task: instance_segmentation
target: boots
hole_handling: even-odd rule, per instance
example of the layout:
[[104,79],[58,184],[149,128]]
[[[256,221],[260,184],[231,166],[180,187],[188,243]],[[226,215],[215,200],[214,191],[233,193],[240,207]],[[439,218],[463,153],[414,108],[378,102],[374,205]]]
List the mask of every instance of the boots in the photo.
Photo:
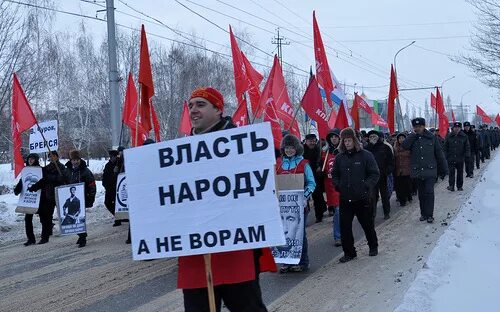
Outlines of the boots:
[[36,244],[36,241],[34,240],[29,240],[23,244],[25,245],[23,246],[28,246]]
[[78,247],[81,248],[86,246],[86,237],[83,237],[79,238],[79,240]]

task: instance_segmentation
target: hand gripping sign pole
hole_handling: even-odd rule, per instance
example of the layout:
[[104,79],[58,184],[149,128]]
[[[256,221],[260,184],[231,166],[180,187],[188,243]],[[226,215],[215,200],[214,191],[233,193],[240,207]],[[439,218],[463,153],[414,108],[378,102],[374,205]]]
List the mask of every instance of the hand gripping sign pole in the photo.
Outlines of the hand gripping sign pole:
[[216,309],[215,298],[213,280],[212,276],[211,261],[211,254],[204,254],[205,269],[207,282],[207,286],[208,296],[209,302],[210,312],[216,312]]

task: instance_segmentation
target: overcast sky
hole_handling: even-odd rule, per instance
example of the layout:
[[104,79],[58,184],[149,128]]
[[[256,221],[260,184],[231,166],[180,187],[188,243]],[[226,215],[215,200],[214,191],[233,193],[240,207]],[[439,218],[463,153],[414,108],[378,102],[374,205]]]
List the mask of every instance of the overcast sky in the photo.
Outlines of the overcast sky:
[[[278,24],[281,33],[291,44],[283,47],[283,60],[307,72],[314,63],[312,32],[312,11],[316,9],[316,15],[327,51],[330,67],[340,81],[350,86],[346,91],[352,94],[354,83],[358,92],[362,89],[371,100],[387,98],[390,66],[397,50],[415,40],[415,44],[399,54],[397,64],[399,88],[407,88],[439,85],[449,77],[456,76],[444,85],[444,94],[450,96],[454,105],[458,105],[463,94],[470,90],[464,97],[464,105],[470,105],[473,111],[478,103],[490,114],[500,112],[496,91],[481,84],[466,67],[455,63],[446,55],[457,55],[468,51],[470,37],[476,17],[471,6],[463,0],[361,0],[357,1],[319,0],[242,0],[238,1],[224,0],[179,0],[183,4],[226,29],[230,23],[235,31],[248,33],[256,46],[270,54],[276,53],[276,46],[270,43]],[[114,0],[117,10],[141,17],[141,20],[116,11],[116,22],[139,29],[141,22],[145,24],[150,40],[169,46],[171,41],[152,36],[154,34],[186,41],[164,27],[150,23],[148,18],[128,8],[123,2],[155,18],[172,27],[213,42],[206,42],[207,48],[229,54],[229,35],[172,0]],[[58,8],[87,15],[96,16],[97,5],[77,0],[59,0]],[[404,91],[400,93],[403,110],[408,99],[411,106],[424,108],[424,100],[430,98],[430,91]],[[57,25],[62,29],[76,31],[81,18],[57,14]],[[249,56],[251,61],[272,65],[272,58],[254,49]],[[102,38],[106,33],[106,24],[98,21],[86,20],[86,24]],[[104,13],[98,13],[98,17],[104,18]],[[121,31],[131,32],[127,29],[117,28]],[[106,1],[96,1],[103,6]]]

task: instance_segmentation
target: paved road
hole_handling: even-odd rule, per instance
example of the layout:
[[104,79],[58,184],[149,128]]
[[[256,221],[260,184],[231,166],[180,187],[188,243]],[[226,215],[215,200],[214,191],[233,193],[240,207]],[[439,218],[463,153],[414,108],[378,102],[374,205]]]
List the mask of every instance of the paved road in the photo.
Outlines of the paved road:
[[[155,311],[182,311],[182,293],[175,289],[177,259],[165,259],[146,262],[142,261],[132,261],[129,246],[124,244],[127,233],[127,226],[113,227],[109,223],[89,228],[88,246],[80,250],[75,246],[76,237],[53,237],[49,244],[26,247],[19,241],[0,246],[0,311]],[[309,242],[310,271],[306,273],[284,274],[261,274],[261,284],[265,301],[268,305],[322,266],[341,254],[341,248],[333,247],[332,228],[332,218],[327,216],[322,223],[314,224],[315,216],[311,213],[308,219],[307,233]],[[362,238],[361,229],[356,221],[354,228],[356,239]],[[393,215],[401,208],[392,198]],[[380,206],[376,224],[383,223],[381,207]]]

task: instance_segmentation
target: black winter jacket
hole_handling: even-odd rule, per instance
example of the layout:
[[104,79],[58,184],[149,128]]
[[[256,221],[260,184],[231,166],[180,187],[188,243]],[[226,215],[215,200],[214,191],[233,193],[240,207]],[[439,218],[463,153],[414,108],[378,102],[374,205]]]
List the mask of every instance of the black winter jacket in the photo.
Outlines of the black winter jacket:
[[423,179],[428,178],[437,178],[438,175],[441,176],[448,174],[448,167],[441,145],[436,137],[426,129],[421,135],[414,133],[410,134],[402,144],[403,148],[411,151],[411,177]]
[[469,142],[468,137],[463,131],[460,131],[456,136],[453,132],[448,135],[445,140],[444,151],[446,158],[448,163],[459,163],[465,161],[465,159],[470,157],[471,153],[470,150],[470,146]]
[[464,132],[467,136],[469,141],[470,149],[471,154],[474,154],[479,151],[480,147],[479,144],[479,140],[478,136],[476,132],[470,129],[469,131],[464,131]]
[[339,153],[336,157],[332,173],[333,182],[340,194],[340,199],[343,201],[354,201],[367,200],[369,197],[370,191],[375,187],[379,180],[380,174],[375,158],[371,153],[363,149],[357,150],[353,149],[352,151],[347,151]]
[[387,176],[393,173],[395,166],[395,161],[393,153],[391,148],[380,139],[375,145],[369,143],[366,149],[373,154],[377,163],[379,171],[381,176]]
[[72,167],[71,161],[66,162],[65,179],[65,183],[68,184],[80,183],[83,182],[84,184],[85,200],[85,204],[86,208],[92,207],[95,200],[96,192],[96,185],[94,176],[91,171],[87,167],[86,162],[81,158],[79,167],[74,169]]

